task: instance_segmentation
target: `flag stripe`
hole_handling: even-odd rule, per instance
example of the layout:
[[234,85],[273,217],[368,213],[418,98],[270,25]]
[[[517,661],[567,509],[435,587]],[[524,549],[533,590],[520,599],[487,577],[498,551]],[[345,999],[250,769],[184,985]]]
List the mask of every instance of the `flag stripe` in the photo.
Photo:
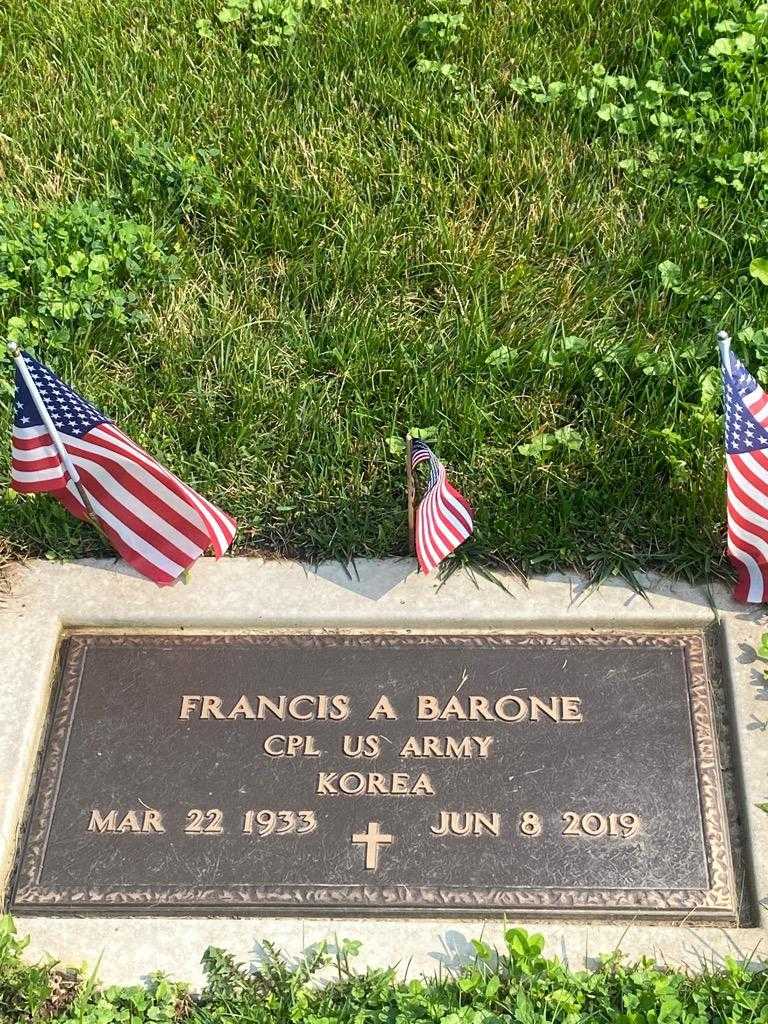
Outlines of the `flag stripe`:
[[80,446],[71,445],[73,460],[78,470],[82,466],[94,472],[98,466],[97,475],[107,486],[111,486],[118,498],[136,513],[141,515],[141,506],[147,509],[150,523],[153,517],[163,518],[174,533],[185,534],[193,543],[195,547],[205,548],[208,544],[207,534],[199,528],[199,521],[191,522],[190,517],[183,514],[189,510],[177,502],[173,494],[156,483],[154,492],[147,485],[140,467],[134,467],[131,463],[116,458],[96,445]]
[[19,485],[18,489],[27,492],[45,490],[45,486],[35,486],[48,481],[59,480],[58,486],[62,486],[66,477],[57,452],[45,427],[15,428],[12,435],[11,466],[11,485]]
[[[178,479],[170,474],[160,466],[139,446],[111,424],[105,424],[96,429],[97,436],[102,439],[105,446],[122,455],[127,455],[141,465],[152,475],[173,490],[181,500],[180,510],[185,510],[197,524],[205,530],[218,555],[222,555],[233,539],[236,527],[234,520],[226,516]],[[222,523],[226,524],[223,528],[219,527],[218,521],[211,517],[214,510],[221,516]]]
[[726,464],[727,554],[737,573],[737,583],[734,589],[734,599],[744,602],[765,602],[768,598],[768,451],[768,396],[726,344],[721,347],[725,418]]
[[762,511],[765,507],[765,495],[759,484],[759,480],[747,471],[741,460],[743,457],[736,455],[730,455],[727,460],[727,471],[729,484],[742,502],[758,514],[762,514]]
[[761,562],[759,554],[752,545],[742,543],[737,541],[733,531],[729,527],[728,536],[728,548],[729,554],[734,560],[739,580],[734,592],[737,599],[746,602],[762,602],[766,584],[765,566]]
[[473,527],[473,519],[474,511],[468,502],[461,493],[456,490],[450,482],[446,481],[446,487],[448,491],[458,504],[456,511],[463,520],[466,528],[471,531]]
[[768,422],[768,396],[765,395],[761,388],[758,387],[744,398],[744,403],[755,418],[764,426]]
[[735,538],[740,545],[751,552],[758,562],[761,567],[765,565],[768,557],[768,544],[751,530],[745,529],[739,523],[737,517],[732,514],[728,529],[729,535]]
[[448,482],[445,468],[426,444],[420,440],[413,440],[411,452],[411,461],[413,467],[429,462],[430,476],[426,491],[416,511],[415,537],[417,558],[422,572],[428,573],[438,565],[470,535],[473,529],[471,508],[461,494]]
[[196,544],[172,525],[167,518],[155,511],[150,503],[142,501],[141,496],[128,491],[95,460],[76,458],[75,462],[89,496],[93,495],[119,519],[137,530],[143,520],[147,527],[147,535],[158,548],[181,564],[187,556],[194,560],[202,553],[202,545]]
[[180,500],[170,474],[160,467],[156,470],[142,462],[138,462],[129,454],[117,447],[108,439],[103,439],[97,428],[81,439],[66,437],[66,446],[74,455],[97,456],[114,475],[130,486],[134,483],[156,493],[159,499],[186,519],[190,526],[200,529],[199,517],[186,501]]
[[43,445],[39,446],[34,449],[19,449],[14,445],[12,448],[12,461],[20,464],[20,468],[28,470],[36,463],[51,465],[51,459],[55,464],[59,464],[59,459],[58,454],[53,446],[47,445]]
[[[439,564],[448,553],[446,549],[435,549],[429,523],[428,506],[430,498],[425,498],[420,505],[417,514],[419,526],[419,533],[417,537],[417,555],[421,569],[426,573]],[[418,542],[419,536],[421,540],[420,546]]]
[[423,499],[418,510],[418,518],[421,526],[422,550],[417,547],[417,554],[423,571],[428,572],[442,560],[449,552],[448,548],[442,546],[433,528],[434,524],[434,517],[432,512],[433,494],[431,490]]
[[443,480],[443,490],[439,494],[439,505],[444,516],[448,521],[453,531],[461,542],[472,532],[472,520],[467,513],[465,505],[456,499],[456,494],[444,478]]
[[[178,576],[164,571],[144,557],[128,545],[118,533],[107,523],[100,520],[99,525],[114,548],[123,559],[140,573],[160,586],[172,585]],[[58,493],[56,497],[77,518],[88,521],[90,517],[82,502],[74,485],[70,482],[67,489]]]
[[48,434],[42,435],[35,438],[25,439],[20,438],[14,433],[12,440],[12,450],[16,453],[28,453],[33,456],[37,453],[43,453],[49,451],[59,457],[56,449],[51,442]]
[[749,453],[754,470],[757,473],[765,476],[766,481],[768,481],[768,454],[762,450],[756,450]]
[[59,465],[46,468],[39,468],[33,471],[26,471],[15,468],[12,468],[11,478],[14,485],[24,486],[28,487],[35,484],[46,484],[47,486],[32,489],[46,490],[50,489],[50,482],[55,480],[64,483],[66,478]]
[[728,506],[728,510],[730,521],[736,524],[742,532],[740,536],[745,536],[745,534],[751,534],[759,540],[761,544],[768,544],[768,528],[757,524],[743,512],[749,512],[740,505],[729,495]]
[[438,485],[432,492],[430,496],[431,505],[432,523],[435,534],[439,537],[446,549],[446,554],[465,539],[461,526],[454,517],[444,501],[440,489],[444,484],[442,477]]
[[437,555],[439,562],[451,552],[454,538],[449,537],[447,532],[443,530],[440,514],[437,508],[437,490],[435,487],[426,498],[425,520],[430,546]]
[[234,528],[231,524],[228,531],[224,525],[223,519],[216,515],[211,506],[195,492],[184,486],[188,499],[198,511],[202,519],[207,525],[207,533],[209,540],[217,554],[221,555],[228,547],[234,535]]
[[93,508],[102,520],[107,521],[114,531],[119,535],[130,550],[141,556],[161,570],[171,573],[176,576],[195,561],[202,551],[198,548],[188,551],[180,550],[166,537],[150,526],[145,518],[133,514],[128,508],[121,506],[101,484],[88,471],[83,470],[83,481]]
[[768,546],[761,535],[767,533],[764,524],[768,523],[763,514],[768,491],[760,488],[760,477],[750,472],[744,464],[748,456],[730,455],[727,460],[728,468],[728,555],[737,572],[739,581],[734,592],[735,599],[747,602],[761,602],[768,591]]
[[145,529],[141,527],[141,533],[136,532],[129,524],[123,522],[109,509],[88,489],[88,495],[94,510],[100,521],[110,527],[121,539],[131,551],[146,559],[148,563],[160,570],[164,574],[176,579],[186,567],[183,560],[176,562],[165,554],[146,539],[145,534]]
[[[17,369],[16,412],[12,438],[11,486],[22,492],[49,491],[73,514],[81,519],[94,518],[119,553],[140,572],[162,586],[173,582],[209,547],[220,557],[227,549],[235,536],[236,522],[163,467],[95,409],[29,355],[22,354],[31,379],[42,394],[35,398]],[[67,457],[63,461],[44,423],[52,423]],[[40,414],[37,402],[44,394],[50,421]],[[80,477],[77,487],[67,472],[68,468]]]
[[764,514],[764,510],[745,495],[735,482],[733,472],[728,474],[727,489],[727,500],[728,506],[734,508],[742,518],[754,524],[755,528],[768,530],[768,517]]
[[41,443],[40,439],[43,438],[43,443],[47,444],[51,444],[51,439],[45,426],[25,427],[14,426],[13,431],[13,440],[21,447],[33,447]]

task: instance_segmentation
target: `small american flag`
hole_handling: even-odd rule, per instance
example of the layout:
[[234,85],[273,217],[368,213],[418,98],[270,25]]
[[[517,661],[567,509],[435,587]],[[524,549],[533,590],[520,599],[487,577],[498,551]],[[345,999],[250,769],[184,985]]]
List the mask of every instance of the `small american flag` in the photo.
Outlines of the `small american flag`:
[[722,369],[724,385],[727,486],[727,520],[728,532],[727,547],[729,558],[737,572],[738,581],[734,591],[735,600],[757,604],[768,601],[768,397],[740,361],[730,350],[726,341],[722,348]]
[[[125,435],[107,417],[60,380],[50,370],[26,353],[19,353],[72,464],[93,511],[93,518],[120,555],[142,574],[161,586],[173,583],[210,546],[218,558],[228,549],[235,535],[236,522],[173,475]],[[19,492],[51,492],[68,510],[83,521],[92,519],[80,492],[59,455],[51,435],[17,365],[12,449],[11,486]]]
[[474,512],[466,500],[447,480],[445,468],[426,443],[415,438],[412,442],[411,454],[412,468],[423,462],[428,462],[430,474],[428,484],[416,512],[415,536],[416,552],[421,571],[427,574],[438,565],[472,533]]

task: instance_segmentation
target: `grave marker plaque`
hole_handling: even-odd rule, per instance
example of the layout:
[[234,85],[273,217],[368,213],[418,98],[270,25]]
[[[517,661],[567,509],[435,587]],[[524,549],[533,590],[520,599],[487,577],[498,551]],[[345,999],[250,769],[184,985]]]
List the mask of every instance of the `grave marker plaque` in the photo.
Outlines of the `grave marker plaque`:
[[19,861],[12,901],[13,912],[210,912],[435,911],[670,917],[722,923],[735,920],[734,887],[703,637],[697,633],[586,635],[246,635],[206,636],[74,635],[63,645],[61,674]]

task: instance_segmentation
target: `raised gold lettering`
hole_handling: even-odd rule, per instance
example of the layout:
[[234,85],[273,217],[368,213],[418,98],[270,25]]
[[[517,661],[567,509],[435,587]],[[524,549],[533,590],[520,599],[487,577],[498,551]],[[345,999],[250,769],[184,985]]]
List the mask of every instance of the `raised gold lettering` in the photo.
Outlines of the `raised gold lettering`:
[[427,695],[420,695],[417,700],[417,718],[420,720],[433,720],[438,717],[440,709],[438,701],[435,696]]
[[458,738],[450,736],[445,737],[427,736],[420,737],[411,735],[406,741],[400,751],[400,756],[405,758],[414,757],[472,758],[476,756],[483,758],[487,757],[493,741],[493,736],[474,736]]
[[127,812],[117,827],[117,832],[124,832],[139,833],[143,830],[139,822],[135,811],[132,810]]
[[153,832],[160,833],[164,833],[165,829],[163,825],[162,816],[158,810],[152,809],[146,809],[143,816],[142,829],[142,833],[149,833]]
[[583,721],[583,717],[581,709],[581,699],[576,697],[568,696],[562,698],[562,721],[574,721],[579,722]]
[[264,742],[263,747],[266,753],[272,756],[283,756],[285,752],[285,745],[286,737],[278,734],[267,737]]
[[419,737],[411,736],[402,747],[400,751],[400,757],[409,757],[411,756],[418,757],[422,756],[421,749],[421,742]]
[[316,792],[320,795],[342,795],[355,796],[363,794],[376,795],[412,796],[435,795],[434,788],[427,773],[421,773],[413,782],[407,773],[351,772],[340,773],[336,772],[318,772]]
[[202,697],[201,713],[200,714],[201,719],[206,719],[210,718],[219,719],[224,719],[225,715],[221,711],[222,699],[216,696],[206,695]]
[[467,720],[467,714],[463,707],[459,696],[454,694],[447,703],[439,716],[441,720],[446,720],[453,717],[460,720]]
[[476,736],[472,738],[478,746],[478,756],[482,758],[488,757],[489,751],[495,739],[491,736],[482,737]]
[[[496,701],[495,710],[496,715],[502,720],[509,722],[517,722],[525,716],[527,708],[526,702],[520,698],[513,695],[508,695]],[[517,711],[511,714],[503,710],[507,704],[513,704],[517,706]]]
[[[339,779],[339,789],[344,793],[348,795],[357,795],[366,789],[366,778],[362,773],[352,772],[342,773]],[[370,783],[370,774],[367,781]]]
[[258,718],[261,720],[265,718],[267,711],[277,718],[281,720],[285,719],[285,708],[287,699],[283,694],[278,698],[277,703],[264,695],[258,697]]
[[117,828],[117,814],[116,810],[111,810],[104,816],[96,809],[92,809],[91,815],[87,831],[95,832],[100,834],[106,832],[115,832]]
[[386,786],[386,779],[384,774],[374,772],[369,774],[368,785],[368,792],[386,795],[387,791]]
[[182,695],[181,706],[179,717],[180,720],[188,720],[192,712],[195,710],[198,703],[201,699],[201,695]]
[[381,749],[381,739],[379,735],[355,736],[346,734],[343,738],[343,752],[346,756],[358,758],[356,757],[377,758]]
[[422,793],[430,795],[436,795],[430,779],[426,773],[420,774],[411,791],[412,795],[421,795]]
[[472,749],[473,737],[465,737],[459,740],[453,737],[445,737],[445,757],[453,757],[460,758],[472,756]]
[[275,734],[266,738],[263,744],[263,750],[272,757],[320,756],[321,752],[316,748],[314,735],[287,735]]
[[[303,721],[314,719],[315,711],[315,698],[309,695],[298,695],[290,700],[288,707],[288,713],[292,718]],[[300,714],[297,709],[300,705],[309,702],[311,709],[306,713]]]
[[497,811],[490,814],[479,812],[454,812],[440,811],[437,824],[429,827],[433,834],[440,836],[479,836],[485,833],[498,837],[500,833],[500,815]]
[[338,793],[334,786],[335,782],[338,778],[338,773],[334,772],[320,772],[318,775],[317,793],[321,795],[332,795]]
[[417,699],[417,719],[424,721],[445,721],[453,719],[461,721],[499,721],[514,723],[527,719],[534,722],[547,718],[557,722],[582,720],[580,698],[554,695],[546,697],[505,694],[492,701],[483,695],[462,695],[455,693],[443,703],[435,695],[420,695]]
[[561,719],[560,698],[552,697],[548,703],[533,694],[530,698],[530,717],[533,722],[539,720],[539,713],[543,713],[552,720],[557,722]]
[[334,721],[342,721],[346,720],[349,714],[350,703],[348,695],[336,695],[331,698],[331,706],[332,710],[328,717]]
[[409,776],[404,773],[393,773],[391,777],[391,793],[401,795],[408,792]]
[[500,816],[498,812],[493,812],[490,816],[480,812],[475,812],[474,834],[479,835],[484,831],[494,836],[498,837],[500,833]]
[[368,716],[369,720],[374,720],[384,718],[391,720],[397,720],[397,715],[389,698],[383,695],[378,700],[372,711]]
[[246,695],[242,695],[227,717],[233,720],[241,716],[246,719],[255,719],[256,715]]
[[97,808],[92,810],[87,830],[98,834],[124,832],[149,834],[165,832],[161,812],[155,809],[148,808],[141,812],[130,810],[118,821],[118,811],[113,809],[103,816]]
[[477,721],[481,719],[492,721],[494,717],[490,709],[489,700],[485,697],[472,694],[469,698],[469,705],[470,709],[469,716],[471,721]]

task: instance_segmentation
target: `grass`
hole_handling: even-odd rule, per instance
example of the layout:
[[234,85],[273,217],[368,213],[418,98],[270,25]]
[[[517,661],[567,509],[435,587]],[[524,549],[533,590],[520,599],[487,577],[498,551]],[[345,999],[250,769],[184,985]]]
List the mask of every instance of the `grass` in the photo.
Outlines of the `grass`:
[[733,1024],[763,1024],[768,1018],[768,973],[756,963],[739,963],[729,958],[720,969],[705,965],[696,973],[656,966],[649,958],[628,964],[617,950],[601,958],[597,968],[574,972],[558,960],[543,957],[544,937],[517,929],[507,930],[503,949],[496,951],[483,942],[473,939],[464,965],[446,968],[436,977],[401,979],[394,968],[358,971],[353,964],[361,943],[346,940],[330,947],[321,944],[307,951],[305,958],[291,964],[268,942],[263,943],[264,960],[249,971],[220,949],[209,948],[201,958],[207,979],[203,991],[192,997],[187,986],[154,974],[146,986],[101,988],[93,976],[87,982],[81,974],[47,963],[28,964],[21,958],[26,943],[17,937],[11,919],[0,918],[0,1018],[4,1024],[30,1024],[48,1019],[67,1024],[172,1024],[181,1020],[194,1024],[349,1024],[392,1021],[401,1024],[514,1024]]
[[[768,287],[749,273],[751,261],[768,255],[768,135],[765,16],[746,0],[556,0],[489,3],[458,0],[259,0],[253,5],[202,0],[47,0],[7,0],[0,11],[0,243],[19,245],[26,267],[0,273],[0,329],[19,337],[155,454],[240,520],[238,550],[260,549],[307,558],[402,554],[407,548],[402,458],[396,441],[411,427],[432,428],[437,450],[479,512],[468,558],[530,569],[574,567],[598,574],[655,566],[689,578],[723,573],[724,480],[714,331],[725,325],[754,370],[768,365]],[[101,550],[98,537],[50,500],[0,500],[0,531],[15,554],[83,555]],[[56,276],[69,244],[89,259],[110,249],[105,217],[147,226],[160,256],[114,257],[114,272],[79,267]],[[10,394],[5,388],[0,428],[8,433]]]

